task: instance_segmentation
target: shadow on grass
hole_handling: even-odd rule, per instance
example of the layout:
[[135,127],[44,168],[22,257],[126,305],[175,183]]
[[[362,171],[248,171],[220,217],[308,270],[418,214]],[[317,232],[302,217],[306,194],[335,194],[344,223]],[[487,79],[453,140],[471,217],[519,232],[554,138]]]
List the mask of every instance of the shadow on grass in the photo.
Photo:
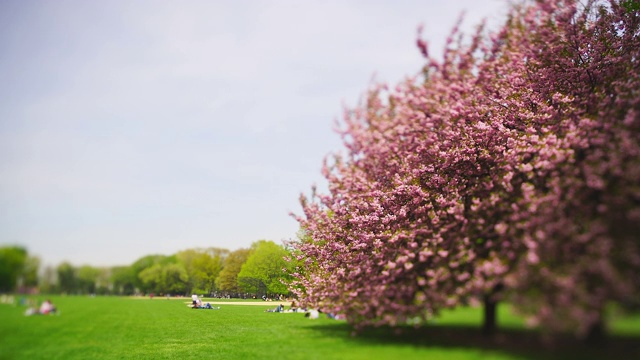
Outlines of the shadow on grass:
[[313,326],[313,329],[329,336],[349,337],[351,341],[364,345],[400,344],[426,348],[431,347],[458,349],[471,349],[500,352],[528,359],[640,359],[640,337],[626,336],[610,336],[601,343],[595,344],[589,344],[579,340],[569,334],[544,338],[538,331],[519,329],[501,329],[495,335],[489,336],[483,335],[478,327],[447,325],[433,325],[421,328],[405,327],[394,329],[387,327],[369,328],[355,335],[351,326],[343,322],[339,323]]

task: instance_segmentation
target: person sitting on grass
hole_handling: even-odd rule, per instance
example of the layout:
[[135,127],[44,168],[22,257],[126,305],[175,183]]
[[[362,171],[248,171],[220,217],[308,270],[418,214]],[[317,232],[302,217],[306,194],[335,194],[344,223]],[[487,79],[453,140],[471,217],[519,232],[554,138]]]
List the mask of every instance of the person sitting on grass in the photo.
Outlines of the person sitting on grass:
[[55,314],[56,310],[56,307],[51,303],[52,302],[48,299],[41,304],[39,311],[40,314],[45,315],[51,314]]
[[197,299],[193,301],[193,305],[192,308],[197,309],[202,307],[202,303],[201,299],[197,298],[195,298]]

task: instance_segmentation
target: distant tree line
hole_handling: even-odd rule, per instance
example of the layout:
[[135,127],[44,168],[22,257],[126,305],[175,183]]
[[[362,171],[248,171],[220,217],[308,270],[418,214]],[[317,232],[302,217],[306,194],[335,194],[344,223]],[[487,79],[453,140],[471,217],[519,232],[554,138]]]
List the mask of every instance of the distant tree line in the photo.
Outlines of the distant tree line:
[[202,248],[182,250],[172,255],[146,255],[128,266],[98,267],[89,265],[75,266],[68,262],[63,262],[56,267],[48,266],[40,269],[40,259],[34,256],[30,256],[25,248],[18,246],[10,246],[0,247],[0,292],[86,294],[109,295],[140,295],[144,294],[167,295],[188,295],[193,293],[221,297],[255,297],[287,295],[290,278],[288,274],[295,264],[289,259],[290,249],[267,240],[261,240],[252,244],[250,248],[243,248],[233,251],[220,248]]

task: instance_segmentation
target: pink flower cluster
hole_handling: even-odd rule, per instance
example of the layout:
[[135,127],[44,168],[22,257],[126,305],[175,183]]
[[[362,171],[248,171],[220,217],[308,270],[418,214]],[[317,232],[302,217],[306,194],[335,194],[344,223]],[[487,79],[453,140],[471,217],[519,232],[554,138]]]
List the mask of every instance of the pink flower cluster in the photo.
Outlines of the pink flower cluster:
[[627,1],[591,2],[586,7],[574,0],[538,0],[512,8],[504,25],[497,32],[487,34],[482,27],[468,40],[453,30],[441,62],[428,57],[426,40],[416,42],[427,61],[421,74],[392,88],[379,84],[369,91],[361,106],[346,110],[341,131],[347,152],[324,162],[323,173],[329,183],[329,193],[300,198],[304,214],[296,217],[306,234],[293,244],[302,268],[296,270],[294,290],[309,305],[345,315],[355,326],[412,324],[421,325],[441,310],[491,297],[507,299],[535,322],[553,330],[573,330],[582,334],[602,322],[605,303],[626,300],[640,296],[640,46],[640,13]]

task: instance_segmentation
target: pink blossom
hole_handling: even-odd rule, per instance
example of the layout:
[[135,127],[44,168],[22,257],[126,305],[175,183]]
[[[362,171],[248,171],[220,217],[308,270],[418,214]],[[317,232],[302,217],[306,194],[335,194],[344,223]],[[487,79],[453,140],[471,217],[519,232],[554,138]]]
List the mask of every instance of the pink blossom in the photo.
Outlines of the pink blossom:
[[304,270],[297,273],[293,290],[309,304],[338,307],[355,326],[403,324],[409,319],[427,320],[428,314],[491,294],[499,283],[506,286],[502,298],[549,330],[572,330],[581,335],[602,319],[604,304],[640,297],[640,248],[636,242],[640,227],[640,63],[640,24],[635,13],[618,0],[587,2],[586,7],[575,0],[536,0],[510,9],[508,22],[490,34],[481,29],[466,39],[454,28],[440,61],[429,58],[426,41],[418,36],[417,49],[426,57],[422,80],[415,77],[394,86],[374,85],[355,109],[346,109],[338,131],[343,138],[346,153],[328,158],[321,169],[328,183],[328,193],[301,197],[302,215],[296,217],[307,236],[293,245]]

